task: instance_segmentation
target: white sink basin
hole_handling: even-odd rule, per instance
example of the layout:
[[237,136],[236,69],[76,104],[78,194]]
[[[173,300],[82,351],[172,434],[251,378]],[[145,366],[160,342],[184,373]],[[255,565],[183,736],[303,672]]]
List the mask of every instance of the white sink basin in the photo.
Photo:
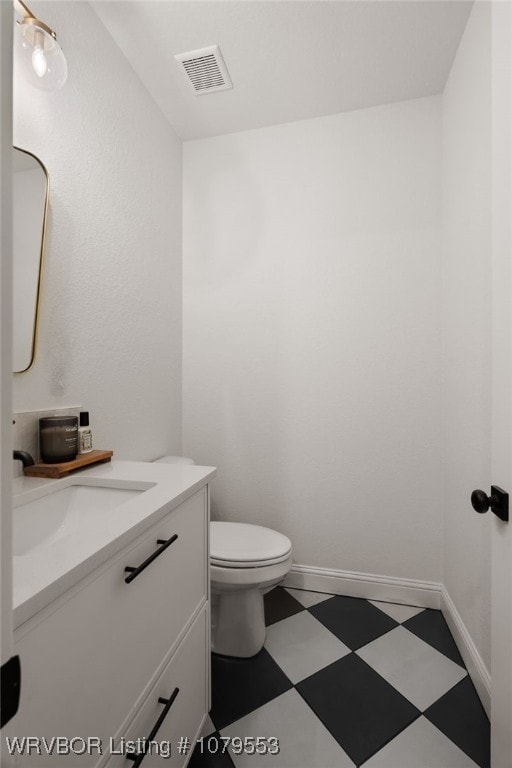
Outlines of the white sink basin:
[[145,491],[137,489],[123,489],[112,487],[75,484],[61,489],[15,507],[13,511],[13,552],[15,556],[25,555],[41,545],[50,543],[71,533],[80,533],[81,529],[90,528],[91,524],[100,526],[109,512]]

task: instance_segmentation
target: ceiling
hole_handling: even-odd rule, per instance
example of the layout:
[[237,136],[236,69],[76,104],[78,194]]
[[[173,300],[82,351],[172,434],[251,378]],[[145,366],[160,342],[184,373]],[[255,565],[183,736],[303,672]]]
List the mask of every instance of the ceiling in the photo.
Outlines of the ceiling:
[[[159,0],[101,1],[91,5],[177,133],[184,141],[369,107],[442,92],[472,5],[461,0]],[[195,96],[173,55],[215,44],[219,44],[234,85],[234,89]]]

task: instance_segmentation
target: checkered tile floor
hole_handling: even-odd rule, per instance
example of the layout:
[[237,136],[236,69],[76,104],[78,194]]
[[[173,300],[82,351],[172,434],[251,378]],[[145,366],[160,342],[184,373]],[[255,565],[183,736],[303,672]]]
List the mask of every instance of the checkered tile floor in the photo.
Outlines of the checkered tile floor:
[[190,762],[189,768],[256,768],[264,764],[270,768],[475,768],[489,768],[489,724],[462,660],[440,611],[277,587],[265,597],[267,636],[264,649],[253,659],[244,660],[213,656],[212,667],[213,707],[204,734],[227,737],[274,736],[279,739],[280,753],[274,756],[223,754],[201,754],[197,748]]

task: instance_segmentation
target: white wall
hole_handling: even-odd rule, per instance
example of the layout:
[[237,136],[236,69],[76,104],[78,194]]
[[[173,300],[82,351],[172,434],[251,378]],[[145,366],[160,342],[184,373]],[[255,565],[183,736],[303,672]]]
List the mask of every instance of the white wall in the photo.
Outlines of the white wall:
[[444,312],[446,387],[446,510],[444,528],[444,584],[488,669],[490,665],[490,544],[491,521],[488,515],[479,515],[472,510],[469,499],[472,490],[479,487],[489,491],[491,443],[491,230],[491,3],[475,3],[459,48],[443,97],[443,137],[445,264],[445,308]]
[[34,369],[14,378],[14,411],[37,410],[79,404],[90,411],[96,447],[113,448],[117,458],[149,459],[181,448],[181,270],[182,185],[181,144],[124,57],[87,3],[33,2],[30,8],[56,29],[68,61],[69,78],[62,92],[40,92],[16,77],[14,143],[38,155],[50,174],[50,227],[46,250],[38,352]]
[[434,97],[184,144],[184,453],[220,469],[214,490],[213,513],[218,518],[258,522],[288,533],[293,542],[296,563],[425,580],[440,580],[442,555],[442,378],[440,348],[441,200],[441,98]]

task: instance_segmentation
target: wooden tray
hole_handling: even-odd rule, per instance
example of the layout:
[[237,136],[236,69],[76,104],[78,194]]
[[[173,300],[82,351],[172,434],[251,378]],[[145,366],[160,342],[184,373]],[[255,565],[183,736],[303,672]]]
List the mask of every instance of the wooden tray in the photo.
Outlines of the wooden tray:
[[34,477],[41,477],[57,479],[67,476],[70,472],[98,463],[103,463],[111,460],[114,451],[104,450],[94,450],[88,453],[77,455],[74,461],[54,464],[42,463],[35,464],[24,468],[24,475]]

